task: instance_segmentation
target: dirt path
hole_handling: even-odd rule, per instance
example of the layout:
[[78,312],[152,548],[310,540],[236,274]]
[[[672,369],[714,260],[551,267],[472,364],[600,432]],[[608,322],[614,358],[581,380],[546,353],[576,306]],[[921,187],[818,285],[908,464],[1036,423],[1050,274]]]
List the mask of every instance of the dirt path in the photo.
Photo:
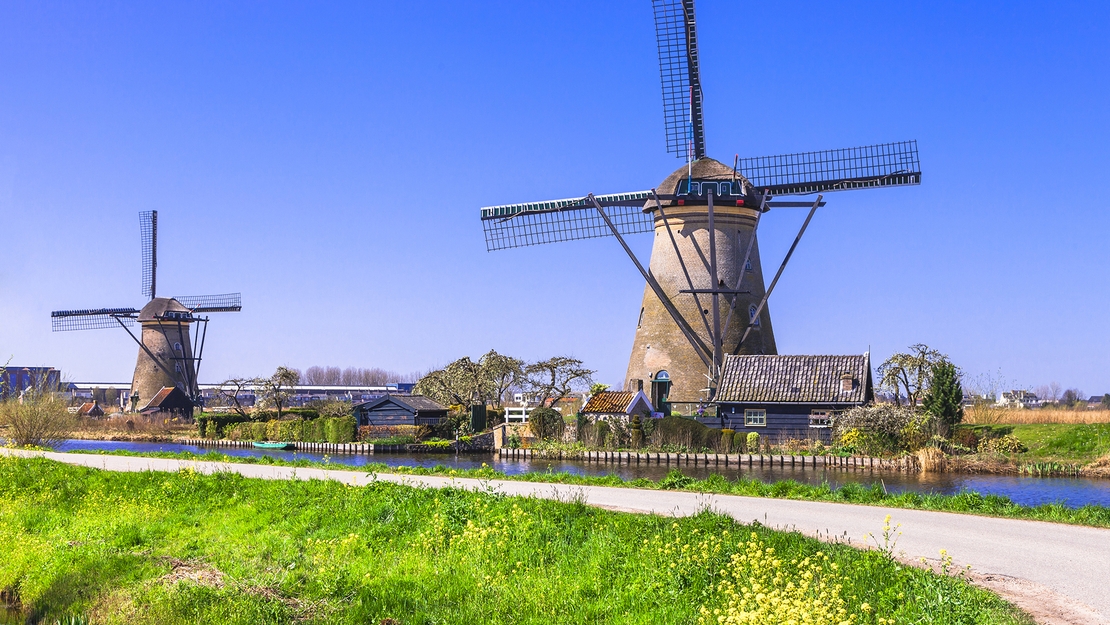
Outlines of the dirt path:
[[826,540],[861,544],[868,533],[880,534],[885,515],[890,514],[901,532],[894,552],[906,562],[919,563],[922,557],[937,563],[940,550],[945,548],[957,567],[971,566],[973,581],[1012,601],[1045,625],[1104,625],[1110,622],[1110,530],[1023,520],[845,504],[611,487],[558,485],[524,482],[387,474],[370,475],[365,472],[117,456],[0,450],[9,455],[40,456],[66,463],[116,471],[177,471],[188,467],[202,473],[233,472],[250,478],[273,479],[332,480],[362,486],[376,479],[422,487],[443,488],[492,489],[505,494],[564,500],[580,499],[589,505],[631,512],[682,515],[693,514],[707,506],[745,523],[755,521],[774,528],[797,531]]

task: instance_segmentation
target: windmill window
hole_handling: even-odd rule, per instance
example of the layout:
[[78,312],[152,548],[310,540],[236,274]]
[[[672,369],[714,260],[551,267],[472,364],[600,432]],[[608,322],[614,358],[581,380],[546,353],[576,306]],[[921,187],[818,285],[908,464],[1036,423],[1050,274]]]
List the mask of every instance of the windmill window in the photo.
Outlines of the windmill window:
[[745,263],[745,270],[749,272],[753,271],[751,261],[749,258]]
[[644,314],[644,309],[642,306],[639,316],[637,324],[638,329],[642,326],[642,322]]
[[179,373],[181,372],[181,365],[178,361],[178,363],[175,363],[175,371]]
[[750,323],[753,326],[760,326],[760,320],[756,314],[756,308],[753,304],[749,309],[749,313]]
[[745,426],[754,427],[766,427],[766,410],[762,409],[748,409],[744,411]]
[[182,346],[180,342],[175,342],[173,348],[174,350],[179,352],[182,351]]

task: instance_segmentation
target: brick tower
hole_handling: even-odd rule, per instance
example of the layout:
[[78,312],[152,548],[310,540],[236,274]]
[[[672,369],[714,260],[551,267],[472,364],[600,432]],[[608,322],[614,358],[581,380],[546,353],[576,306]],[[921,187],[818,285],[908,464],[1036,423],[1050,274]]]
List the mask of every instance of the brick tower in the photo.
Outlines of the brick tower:
[[164,388],[179,388],[189,397],[195,397],[197,393],[196,370],[190,338],[190,328],[194,320],[191,310],[180,303],[176,299],[156,297],[146,304],[139,313],[137,320],[141,327],[141,340],[132,383],[131,392],[139,394],[139,407],[143,406]]
[[[649,269],[681,315],[706,345],[712,345],[711,333],[707,327],[711,314],[703,315],[698,309],[711,313],[711,295],[688,293],[689,289],[680,261],[679,253],[696,290],[713,289],[710,269],[709,222],[707,203],[662,201],[667,223],[658,210],[653,212],[655,231]],[[696,402],[707,398],[709,370],[651,288],[646,286],[626,376],[627,388],[636,388],[639,379],[651,385],[653,403],[665,397],[672,402]],[[721,199],[714,209],[714,227],[719,288],[748,291],[718,298],[718,311],[723,333],[723,348],[730,353],[737,345],[765,292],[765,287],[757,244],[752,238],[759,207],[729,205]],[[731,183],[734,179],[733,169],[713,159],[702,158],[673,172],[658,188],[660,195],[676,195],[693,179],[694,184],[716,181]],[[766,305],[740,351],[745,354],[777,354],[769,312]],[[741,176],[735,176],[749,198],[756,195],[750,184]],[[747,265],[743,266],[749,240],[753,242]],[[674,243],[667,232],[668,225],[674,237]]]

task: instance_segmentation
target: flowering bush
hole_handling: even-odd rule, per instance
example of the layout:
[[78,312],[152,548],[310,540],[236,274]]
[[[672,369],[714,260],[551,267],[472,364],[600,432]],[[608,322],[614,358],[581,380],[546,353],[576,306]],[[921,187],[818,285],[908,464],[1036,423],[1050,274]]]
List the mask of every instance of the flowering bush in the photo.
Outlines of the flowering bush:
[[925,444],[935,431],[935,417],[927,413],[915,411],[911,408],[882,404],[858,407],[833,415],[830,422],[835,440],[842,446],[863,454],[879,454],[884,452],[911,451]]

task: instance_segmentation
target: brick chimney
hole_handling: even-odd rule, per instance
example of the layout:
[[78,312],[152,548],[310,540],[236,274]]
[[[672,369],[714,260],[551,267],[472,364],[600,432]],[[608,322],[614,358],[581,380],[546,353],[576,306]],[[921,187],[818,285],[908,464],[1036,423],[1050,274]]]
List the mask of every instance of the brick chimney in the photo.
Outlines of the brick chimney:
[[840,382],[841,392],[849,392],[853,390],[855,385],[855,379],[851,373],[846,372],[841,374],[840,378]]

